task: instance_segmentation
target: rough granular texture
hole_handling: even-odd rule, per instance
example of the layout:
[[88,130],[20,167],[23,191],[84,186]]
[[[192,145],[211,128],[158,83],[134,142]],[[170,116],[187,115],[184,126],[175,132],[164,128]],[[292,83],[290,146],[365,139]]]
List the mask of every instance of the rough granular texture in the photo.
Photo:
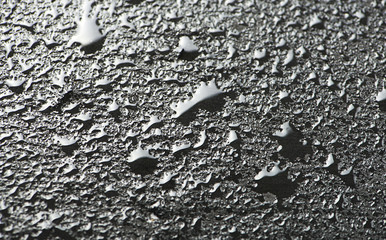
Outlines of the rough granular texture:
[[386,1],[323,0],[319,1],[197,0],[158,1],[152,0],[122,0],[82,2],[75,0],[61,1],[1,1],[0,13],[0,239],[381,239],[385,237],[386,83]]

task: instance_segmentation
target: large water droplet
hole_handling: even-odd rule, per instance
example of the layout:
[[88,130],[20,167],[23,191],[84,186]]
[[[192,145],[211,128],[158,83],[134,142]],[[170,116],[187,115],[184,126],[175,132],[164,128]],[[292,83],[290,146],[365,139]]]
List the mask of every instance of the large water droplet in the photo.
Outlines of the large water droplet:
[[192,60],[198,56],[199,55],[198,48],[190,38],[186,36],[182,36],[180,39],[179,43],[179,47],[175,50],[180,53],[179,58],[187,60]]
[[133,172],[139,174],[144,175],[149,174],[153,172],[157,166],[157,159],[149,153],[149,150],[138,147],[137,149],[131,152],[130,157],[128,160],[128,162],[130,165]]
[[[69,43],[70,46],[71,44],[75,42],[80,43],[83,48],[89,47],[91,45],[95,44],[99,42],[103,39],[104,35],[100,32],[100,28],[97,24],[97,18],[96,16],[92,17],[88,17],[91,10],[91,7],[92,1],[85,1],[83,9],[83,13],[81,21],[77,21],[77,29],[76,33],[71,39]],[[95,14],[96,15],[98,14],[98,10]]]
[[200,86],[197,90],[193,95],[192,99],[184,101],[180,101],[180,102],[176,104],[172,104],[171,107],[176,113],[173,116],[173,118],[177,118],[179,117],[188,111],[192,108],[197,104],[203,101],[211,98],[223,93],[223,91],[217,87],[214,80],[211,81],[207,86],[203,81]]

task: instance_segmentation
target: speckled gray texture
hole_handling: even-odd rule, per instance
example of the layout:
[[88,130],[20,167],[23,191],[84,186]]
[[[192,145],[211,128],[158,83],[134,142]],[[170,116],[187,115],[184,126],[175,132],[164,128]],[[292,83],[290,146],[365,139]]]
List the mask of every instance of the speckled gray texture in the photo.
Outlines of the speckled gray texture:
[[385,237],[385,107],[386,1],[290,1],[225,0],[215,1],[185,0],[173,1],[97,1],[86,3],[67,1],[23,1],[13,4],[8,1],[1,1],[0,15],[0,239],[381,239]]

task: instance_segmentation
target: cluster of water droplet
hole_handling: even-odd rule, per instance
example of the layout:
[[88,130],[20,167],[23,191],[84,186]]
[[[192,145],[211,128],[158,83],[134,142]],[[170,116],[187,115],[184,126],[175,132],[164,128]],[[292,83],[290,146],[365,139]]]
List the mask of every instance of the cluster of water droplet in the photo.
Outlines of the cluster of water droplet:
[[[290,1],[195,1],[75,1],[54,1],[48,5],[24,1],[18,4],[4,3],[0,12],[1,50],[4,56],[0,60],[0,180],[0,238],[11,236],[46,238],[53,236],[69,237],[73,235],[96,238],[154,236],[165,238],[197,235],[202,238],[220,236],[247,237],[257,233],[264,238],[283,237],[304,232],[310,236],[316,236],[328,228],[323,221],[339,224],[340,238],[352,236],[353,229],[362,234],[377,234],[381,225],[382,203],[373,198],[382,193],[377,185],[384,176],[379,172],[385,153],[385,52],[382,13],[385,3],[372,2],[374,11],[362,9],[362,3],[336,4]],[[365,217],[355,219],[346,218],[361,214]],[[367,212],[360,207],[372,209]]]

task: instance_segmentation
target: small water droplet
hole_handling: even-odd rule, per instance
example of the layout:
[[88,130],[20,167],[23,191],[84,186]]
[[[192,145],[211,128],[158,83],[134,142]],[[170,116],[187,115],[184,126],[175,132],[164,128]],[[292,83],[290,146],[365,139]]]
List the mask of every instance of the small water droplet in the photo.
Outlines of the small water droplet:
[[289,50],[287,54],[285,59],[284,60],[283,64],[284,66],[288,66],[294,63],[295,59],[295,57],[294,50],[292,49],[290,50]]
[[268,166],[267,166],[258,173],[254,178],[256,180],[260,180],[267,177],[273,177],[279,175],[281,173],[286,171],[287,169],[288,168],[280,169],[277,162],[274,166],[269,172],[268,170]]
[[328,156],[328,157],[324,165],[322,166],[325,168],[327,168],[331,166],[335,162],[334,159],[333,155],[330,153]]

